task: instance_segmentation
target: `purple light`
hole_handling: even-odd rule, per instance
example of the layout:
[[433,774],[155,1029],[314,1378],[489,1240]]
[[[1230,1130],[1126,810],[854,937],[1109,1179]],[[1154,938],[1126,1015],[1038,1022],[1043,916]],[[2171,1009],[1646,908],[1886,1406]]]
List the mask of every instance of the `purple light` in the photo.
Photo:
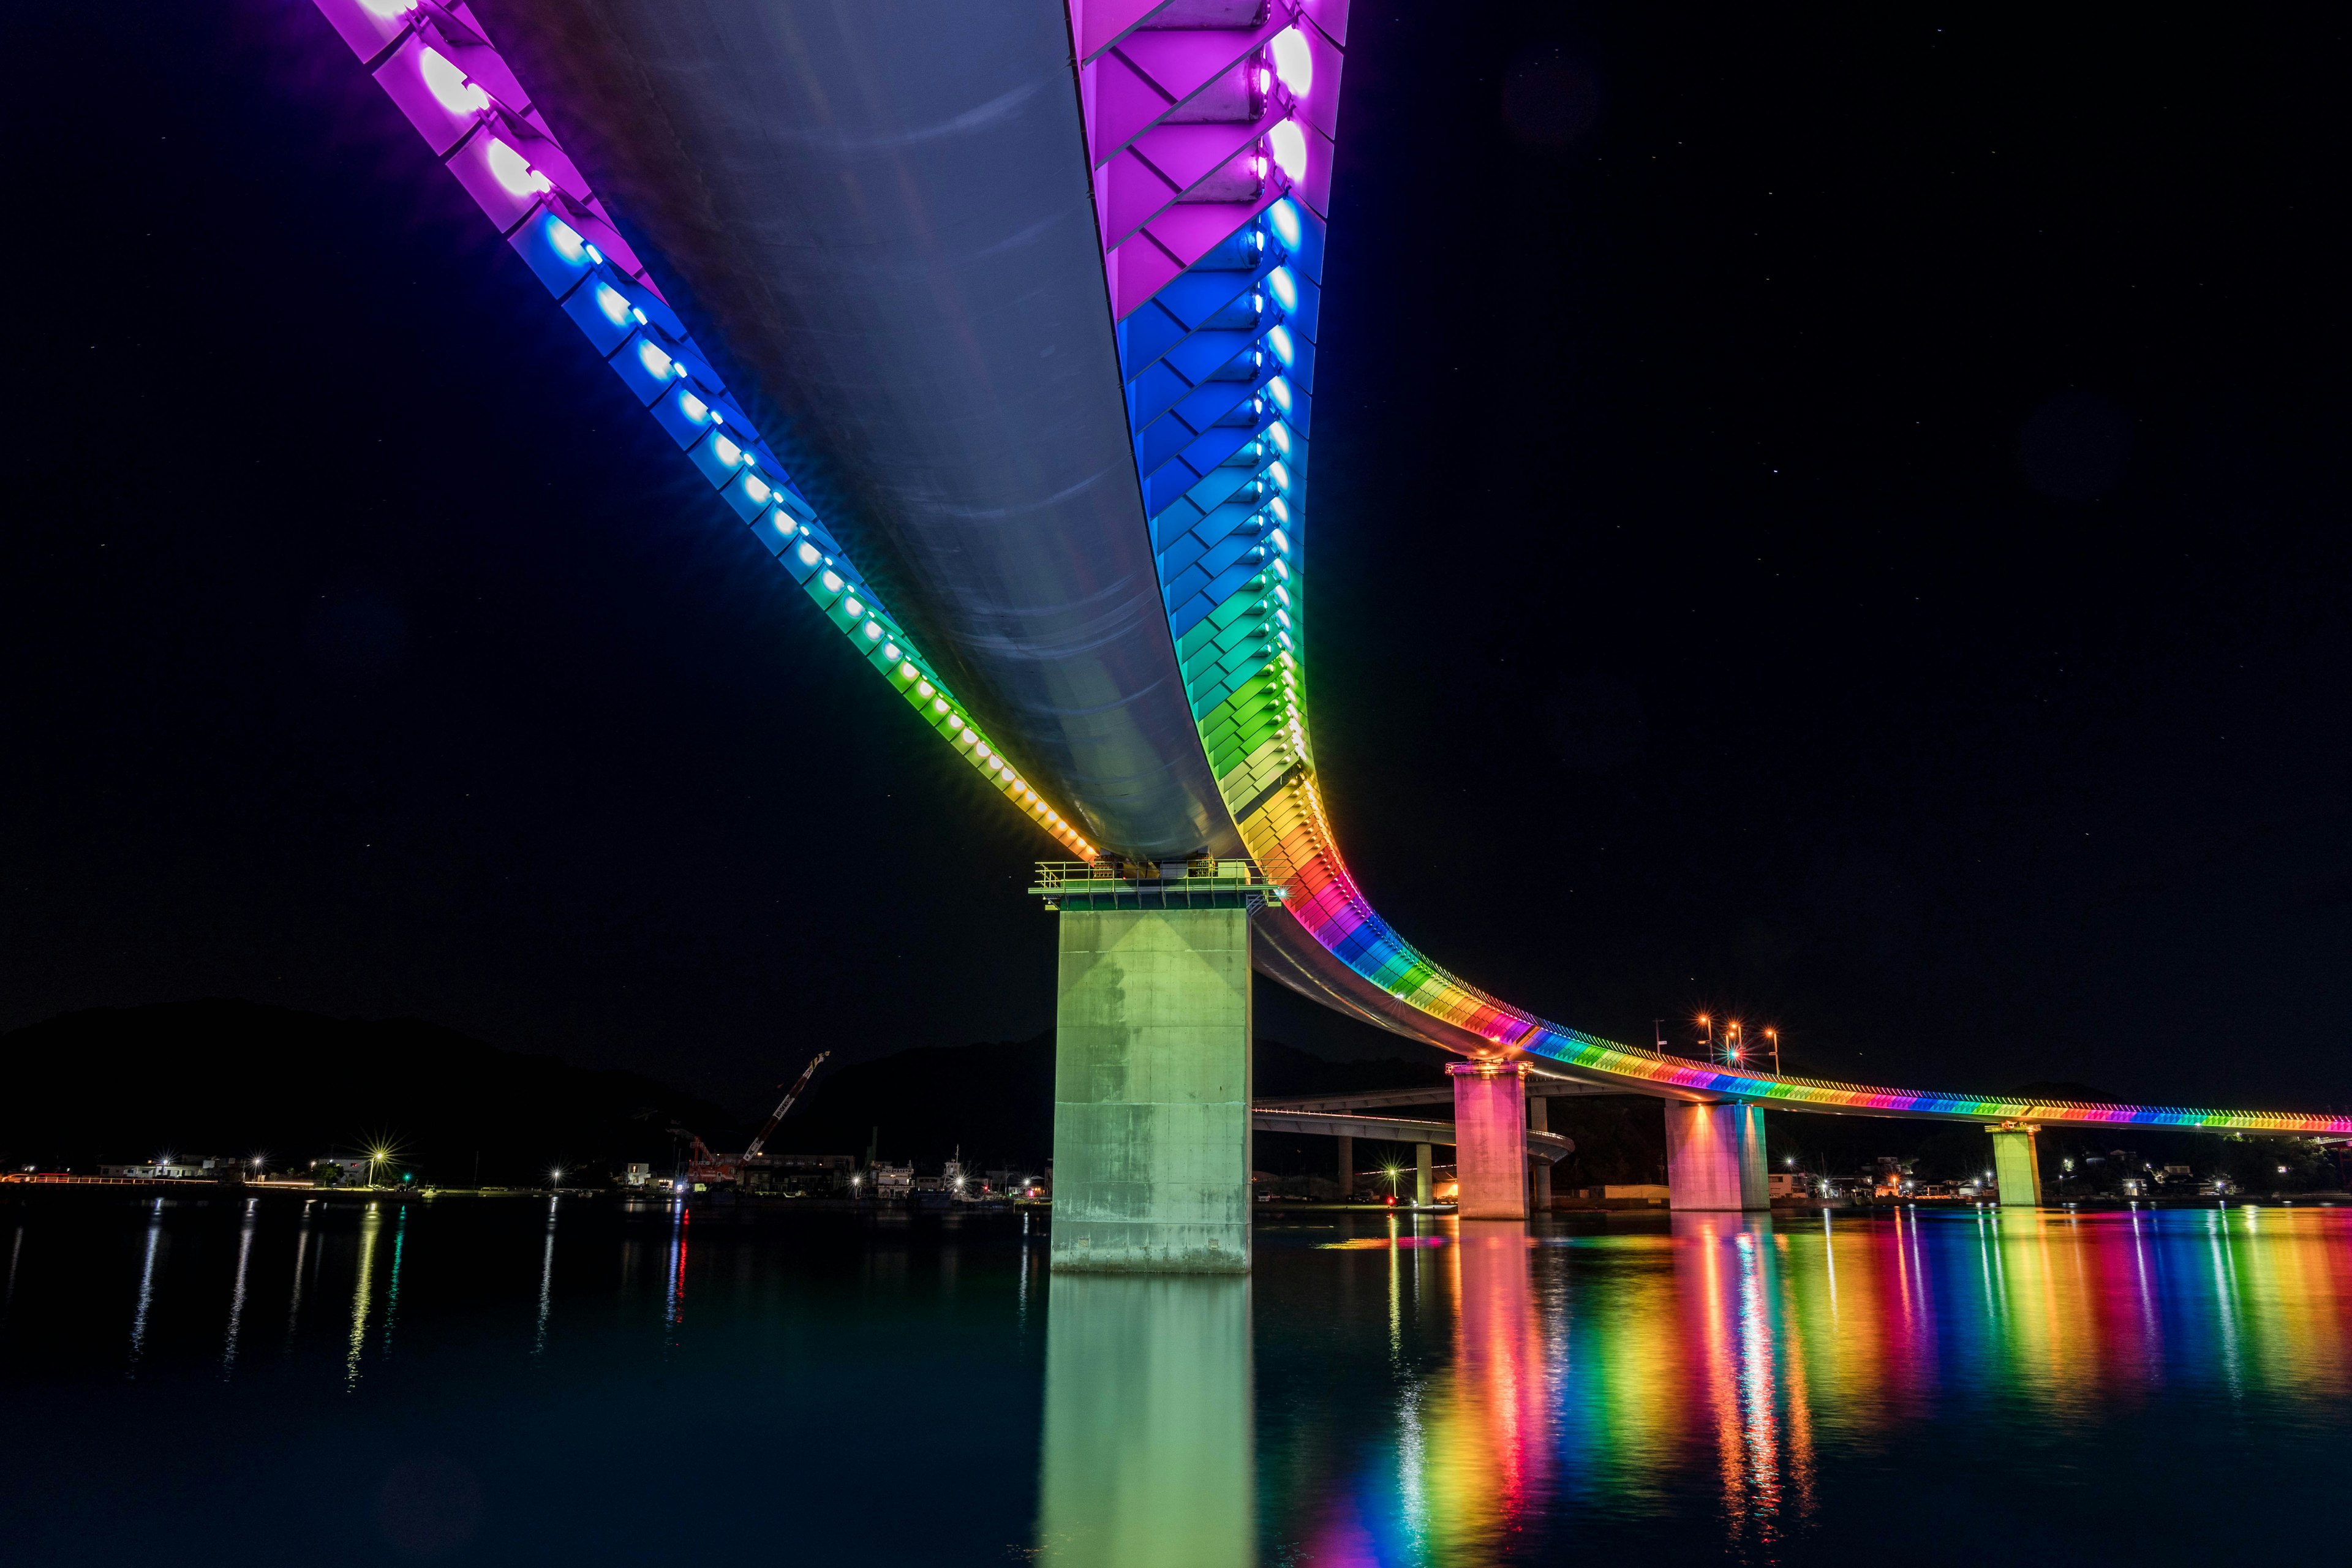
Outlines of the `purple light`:
[[463,71],[437,50],[428,47],[422,51],[420,72],[427,87],[436,100],[454,115],[483,111],[488,108],[490,100],[484,89],[468,82]]
[[1277,34],[1270,45],[1276,69],[1285,86],[1297,97],[1303,98],[1309,92],[1313,75],[1313,58],[1307,41],[1298,27],[1293,26]]
[[419,0],[362,0],[362,7],[373,15],[388,19],[399,16],[416,8]]
[[502,140],[493,139],[486,158],[492,174],[507,191],[517,196],[542,194],[551,189],[551,182],[544,175],[532,169],[521,154]]
[[1274,127],[1267,134],[1267,142],[1274,161],[1289,181],[1296,184],[1304,180],[1307,166],[1307,151],[1303,131],[1295,119],[1286,119]]

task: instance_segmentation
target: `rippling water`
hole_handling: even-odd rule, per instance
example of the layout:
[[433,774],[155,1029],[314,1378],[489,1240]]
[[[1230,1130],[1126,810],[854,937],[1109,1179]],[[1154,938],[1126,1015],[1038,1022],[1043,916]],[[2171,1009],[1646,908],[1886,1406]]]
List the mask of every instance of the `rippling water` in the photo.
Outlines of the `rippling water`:
[[2279,1552],[2336,1557],[2352,1419],[2352,1210],[2296,1207],[2021,1215],[1973,1211],[1863,1219],[1643,1218],[1522,1226],[1301,1215],[1262,1226],[1251,1280],[1050,1278],[1042,1216],[747,1215],[579,1199],[366,1205],[285,1197],[162,1201],[43,1192],[1,1202],[0,1405],[11,1451],[0,1476],[0,1559],[30,1563],[640,1562],[706,1555],[808,1563],[1486,1564],[1635,1552],[1668,1561],[1984,1563],[1990,1554],[2069,1552],[2158,1563]]

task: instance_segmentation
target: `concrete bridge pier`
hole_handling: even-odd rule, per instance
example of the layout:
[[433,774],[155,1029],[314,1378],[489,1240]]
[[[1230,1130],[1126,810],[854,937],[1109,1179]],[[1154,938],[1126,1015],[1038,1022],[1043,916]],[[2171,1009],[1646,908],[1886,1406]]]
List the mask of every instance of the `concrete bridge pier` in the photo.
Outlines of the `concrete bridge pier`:
[[1340,1135],[1336,1140],[1338,1146],[1338,1183],[1342,1202],[1352,1197],[1355,1190],[1355,1169],[1353,1152],[1353,1136]]
[[2009,1124],[1990,1129],[2000,1207],[2038,1207],[2042,1201],[2035,1128],[2031,1125]]
[[[1546,1157],[1530,1160],[1529,1167],[1530,1206],[1533,1213],[1549,1214],[1552,1206],[1552,1176],[1551,1161]],[[1529,1131],[1548,1131],[1548,1099],[1531,1094],[1527,1102],[1527,1122]]]
[[1427,1142],[1415,1143],[1415,1206],[1425,1210],[1432,1205],[1433,1199],[1433,1168],[1432,1145]]
[[1769,1191],[1766,1165],[1766,1141],[1762,1108],[1742,1103],[1693,1103],[1667,1101],[1665,1110],[1670,1206],[1675,1211],[1769,1211]]
[[1458,1192],[1457,1215],[1462,1219],[1524,1220],[1527,1215],[1528,1171],[1528,1115],[1524,1085],[1526,1063],[1482,1059],[1449,1064],[1446,1069],[1454,1087]]
[[1075,879],[1049,890],[1059,911],[1052,1268],[1068,1273],[1244,1273],[1251,1258],[1252,1049],[1251,907],[1265,890],[1203,879],[1187,888],[1181,865],[1162,882],[1108,879],[1097,886]]

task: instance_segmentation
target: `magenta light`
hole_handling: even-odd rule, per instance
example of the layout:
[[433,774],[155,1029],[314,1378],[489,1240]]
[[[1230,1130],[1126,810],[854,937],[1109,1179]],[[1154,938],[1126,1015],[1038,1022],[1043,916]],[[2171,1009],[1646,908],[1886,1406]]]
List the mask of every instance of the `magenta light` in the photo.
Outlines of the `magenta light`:
[[1294,184],[1304,180],[1307,166],[1307,153],[1304,132],[1296,120],[1286,119],[1275,126],[1267,134],[1267,142],[1274,162]]
[[508,192],[519,197],[544,193],[551,189],[551,180],[532,169],[525,158],[503,140],[493,139],[488,152],[488,163],[492,174]]
[[1304,98],[1310,90],[1313,73],[1313,59],[1307,42],[1296,26],[1284,29],[1272,40],[1271,48],[1276,72],[1283,83],[1297,97]]
[[421,75],[436,100],[453,114],[477,113],[488,109],[491,100],[484,89],[468,82],[463,71],[437,50],[428,47],[424,49],[420,61]]

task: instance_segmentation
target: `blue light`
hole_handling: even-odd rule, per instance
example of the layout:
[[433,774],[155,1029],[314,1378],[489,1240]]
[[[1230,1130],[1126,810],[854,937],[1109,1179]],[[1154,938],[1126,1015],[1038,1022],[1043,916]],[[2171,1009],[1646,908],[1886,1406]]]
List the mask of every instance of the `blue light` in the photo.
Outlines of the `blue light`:
[[1267,510],[1279,522],[1288,522],[1290,516],[1289,510],[1284,499],[1278,496],[1269,501]]
[[637,323],[642,325],[646,323],[647,319],[643,310],[632,307],[631,313]]
[[710,411],[706,404],[690,393],[681,394],[680,407],[689,419],[698,423],[709,416]]
[[1282,326],[1276,326],[1269,331],[1266,340],[1268,346],[1286,367],[1293,362],[1295,351],[1292,338],[1286,328]]
[[1269,538],[1278,553],[1286,554],[1290,549],[1288,538],[1283,530],[1278,527],[1271,531]]
[[1269,426],[1266,433],[1277,449],[1286,455],[1291,448],[1291,439],[1286,426],[1278,422]]
[[604,258],[600,250],[593,244],[587,244],[584,247],[587,255],[592,263],[597,265],[604,265]]
[[1286,267],[1275,269],[1266,279],[1267,286],[1280,307],[1287,312],[1296,309],[1297,295],[1296,279]]
[[565,261],[577,263],[583,259],[583,254],[588,248],[579,234],[562,219],[550,216],[547,220],[547,237],[551,246]]
[[1281,461],[1277,460],[1270,465],[1267,470],[1268,479],[1277,489],[1286,490],[1290,481],[1290,474],[1286,468]]
[[1284,377],[1276,376],[1268,383],[1266,391],[1278,408],[1286,414],[1290,411],[1292,404],[1291,389]]
[[641,341],[638,352],[640,362],[648,372],[656,376],[667,376],[677,368],[673,360],[661,349],[650,341]]
[[596,288],[595,300],[603,313],[615,325],[625,324],[630,314],[630,308],[624,297],[609,287],[600,283]]
[[1268,210],[1268,216],[1276,234],[1286,248],[1296,248],[1299,244],[1301,234],[1301,221],[1297,206],[1286,198],[1274,204]]

